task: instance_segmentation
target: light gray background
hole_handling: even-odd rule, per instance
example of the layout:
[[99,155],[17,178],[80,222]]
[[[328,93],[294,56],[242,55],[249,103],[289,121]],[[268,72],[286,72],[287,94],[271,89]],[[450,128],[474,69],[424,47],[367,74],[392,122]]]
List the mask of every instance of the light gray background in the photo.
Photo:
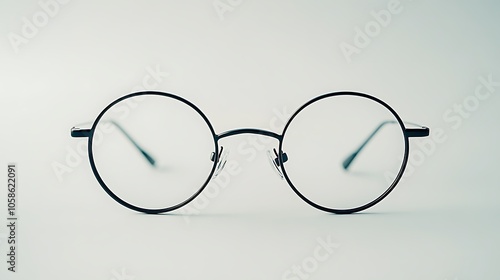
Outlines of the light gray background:
[[[14,33],[22,37],[23,17],[33,23],[33,16],[44,12],[38,1],[2,1],[0,5],[0,128],[0,164],[5,169],[8,162],[19,163],[19,273],[8,273],[4,261],[0,266],[0,279],[282,279],[288,269],[312,260],[319,239],[330,239],[339,246],[307,276],[312,279],[498,279],[500,192],[498,181],[500,85],[492,88],[495,92],[474,104],[474,91],[484,76],[500,82],[500,35],[498,15],[500,7],[495,1],[400,1],[400,10],[349,62],[339,46],[344,42],[353,45],[357,27],[363,29],[375,21],[371,11],[380,12],[392,1],[228,1],[91,1],[71,0],[59,7],[38,30],[15,50],[10,40]],[[311,98],[330,91],[351,90],[367,92],[391,104],[405,120],[422,123],[441,133],[430,151],[423,140],[411,139],[411,153],[425,155],[413,163],[415,169],[384,202],[361,214],[345,216],[323,214],[303,202],[272,172],[262,148],[251,161],[236,148],[249,138],[243,135],[224,141],[234,148],[229,156],[237,165],[228,185],[215,197],[194,216],[179,210],[171,215],[147,216],[127,210],[108,197],[95,180],[86,157],[74,154],[82,140],[69,138],[70,126],[92,120],[111,101],[144,85],[143,81],[150,73],[148,69],[161,69],[156,89],[181,95],[198,105],[208,116],[218,132],[241,127],[269,128],[281,110],[292,111]],[[448,111],[465,101],[471,109],[464,118]],[[0,227],[0,261],[6,253],[6,226]],[[6,188],[2,182],[0,213],[6,213]],[[218,13],[213,3],[229,5],[225,14]],[[68,171],[58,177],[53,166],[64,165]]]

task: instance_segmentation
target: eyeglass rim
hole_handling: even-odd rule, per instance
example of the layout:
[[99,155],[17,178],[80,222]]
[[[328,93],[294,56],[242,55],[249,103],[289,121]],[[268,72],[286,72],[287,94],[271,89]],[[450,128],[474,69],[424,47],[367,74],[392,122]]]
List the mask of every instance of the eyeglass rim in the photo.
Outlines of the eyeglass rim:
[[[129,94],[121,97],[112,102],[102,110],[94,121],[90,130],[90,134],[88,138],[88,152],[90,164],[95,177],[106,193],[123,206],[136,211],[151,214],[156,214],[168,212],[181,208],[196,198],[206,187],[210,181],[215,171],[219,157],[219,150],[217,140],[217,136],[213,127],[206,115],[195,105],[186,99],[171,93],[155,91],[142,91]],[[214,158],[211,170],[207,178],[200,188],[195,193],[185,200],[173,206],[162,208],[153,209],[136,206],[126,201],[118,196],[109,188],[100,175],[96,166],[93,153],[93,142],[94,136],[97,126],[104,115],[107,112],[115,105],[127,99],[139,96],[145,96],[143,95],[154,96],[159,96],[172,98],[187,105],[196,111],[202,118],[208,126],[214,142]]]
[[[378,98],[365,93],[350,91],[341,91],[337,92],[333,92],[320,95],[310,100],[297,109],[291,116],[284,127],[279,144],[279,155],[278,159],[285,179],[294,192],[303,200],[314,208],[327,212],[337,214],[350,214],[368,209],[381,201],[391,193],[402,178],[408,162],[409,156],[409,138],[405,130],[405,126],[403,121],[394,109],[385,102]],[[337,97],[339,96],[353,96],[362,98],[366,98],[383,106],[396,118],[402,133],[404,141],[404,156],[399,171],[391,185],[379,196],[370,202],[358,207],[341,209],[336,209],[323,206],[314,202],[301,193],[298,189],[292,182],[286,170],[286,164],[283,160],[283,143],[288,129],[293,120],[307,107],[325,98]]]

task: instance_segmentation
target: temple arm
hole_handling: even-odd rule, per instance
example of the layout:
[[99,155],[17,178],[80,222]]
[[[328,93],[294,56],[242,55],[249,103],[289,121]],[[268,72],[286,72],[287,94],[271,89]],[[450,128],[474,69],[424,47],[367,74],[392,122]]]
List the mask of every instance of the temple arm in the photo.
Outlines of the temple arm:
[[[352,162],[369,142],[377,133],[383,127],[388,124],[397,124],[397,121],[384,121],[375,128],[375,129],[364,141],[356,150],[347,157],[345,159],[342,163],[343,167],[346,171]],[[418,125],[411,123],[406,123],[411,125],[418,126],[415,128],[405,128],[404,133],[406,137],[424,137],[429,136],[430,130],[428,127]]]
[[[114,120],[110,120],[108,121],[104,121],[110,123],[116,127],[129,141],[144,157],[152,166],[156,166],[156,162],[154,158],[142,148],[126,130]],[[74,126],[71,130],[71,137],[78,138],[82,138],[89,137],[92,133],[91,129],[86,129],[75,127]]]

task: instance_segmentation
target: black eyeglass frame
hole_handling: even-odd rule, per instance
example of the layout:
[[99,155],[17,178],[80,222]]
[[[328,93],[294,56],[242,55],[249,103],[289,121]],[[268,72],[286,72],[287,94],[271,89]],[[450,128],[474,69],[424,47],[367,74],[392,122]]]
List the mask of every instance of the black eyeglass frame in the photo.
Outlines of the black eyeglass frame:
[[[377,98],[364,93],[348,91],[326,93],[310,100],[297,109],[288,120],[281,134],[266,130],[254,128],[242,128],[230,130],[217,134],[214,129],[207,116],[195,105],[186,99],[171,93],[155,91],[143,91],[126,95],[117,99],[104,108],[94,121],[90,129],[86,129],[75,127],[71,128],[71,136],[75,138],[88,138],[88,152],[91,168],[97,180],[106,193],[123,206],[136,211],[151,214],[156,214],[168,212],[181,208],[195,199],[207,187],[217,168],[217,164],[220,158],[219,147],[219,140],[228,137],[241,134],[253,134],[267,136],[277,139],[279,143],[275,161],[277,166],[280,167],[284,178],[296,194],[303,200],[313,207],[326,212],[338,214],[349,214],[361,211],[370,208],[385,198],[395,187],[402,177],[408,161],[409,155],[409,138],[414,137],[424,137],[429,136],[430,130],[428,127],[422,126],[415,128],[406,128],[404,123],[395,110],[391,108],[388,104]],[[284,163],[287,161],[287,155],[283,151],[283,140],[289,126],[298,114],[304,109],[310,105],[323,99],[335,96],[355,96],[369,99],[383,106],[392,113],[403,132],[405,145],[405,152],[400,170],[393,182],[385,192],[372,201],[366,204],[355,208],[345,209],[332,209],[315,203],[302,194],[294,185],[289,177]],[[136,206],[127,202],[114,194],[101,177],[95,164],[93,153],[93,145],[94,136],[97,126],[106,112],[119,102],[130,98],[145,95],[161,96],[171,98],[184,103],[193,109],[200,115],[207,125],[212,135],[214,142],[214,152],[212,157],[213,165],[207,178],[200,188],[194,194],[184,201],[176,205],[170,207],[159,209],[149,209]],[[368,138],[355,153],[352,154],[348,162],[343,164],[344,169],[347,169],[350,163],[367,142],[369,141],[383,124],[381,124]],[[118,126],[121,131],[125,134],[152,164],[154,164],[154,160],[131,139],[122,128]]]

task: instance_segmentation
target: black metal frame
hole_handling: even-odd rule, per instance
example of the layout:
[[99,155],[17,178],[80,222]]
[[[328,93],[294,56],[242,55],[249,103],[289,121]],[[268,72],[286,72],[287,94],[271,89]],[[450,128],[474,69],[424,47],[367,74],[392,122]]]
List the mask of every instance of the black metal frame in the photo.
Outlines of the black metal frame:
[[[98,116],[90,129],[86,129],[74,127],[71,130],[71,136],[77,138],[88,138],[88,149],[89,159],[93,173],[101,186],[115,201],[128,208],[133,210],[150,214],[155,214],[172,211],[184,206],[193,200],[206,188],[216,169],[220,157],[218,140],[228,137],[241,134],[254,134],[266,136],[274,138],[279,141],[278,151],[275,150],[276,157],[274,161],[281,170],[285,179],[295,193],[310,205],[316,208],[327,212],[339,214],[348,214],[364,210],[378,203],[390,193],[395,187],[401,178],[403,174],[408,161],[409,153],[409,137],[424,137],[428,136],[430,132],[429,128],[422,126],[415,128],[406,128],[404,123],[396,112],[391,107],[381,100],[377,98],[367,94],[356,92],[336,92],[324,94],[310,100],[295,111],[287,122],[281,134],[265,130],[253,128],[243,128],[226,131],[217,135],[209,120],[199,108],[189,101],[176,95],[169,93],[153,91],[145,91],[129,94],[117,99],[108,105]],[[325,98],[344,95],[355,96],[369,99],[380,104],[390,111],[396,119],[404,134],[405,148],[405,153],[400,171],[391,186],[381,195],[373,201],[362,206],[350,209],[332,209],[316,204],[304,196],[293,184],[288,175],[284,164],[288,158],[286,154],[282,151],[283,140],[290,124],[300,112],[308,106]],[[148,209],[135,206],[123,200],[113,193],[106,185],[99,173],[95,164],[92,145],[96,128],[104,114],[112,107],[123,100],[142,95],[154,95],[167,97],[175,99],[189,106],[193,109],[203,118],[210,130],[214,141],[214,151],[212,159],[214,163],[209,175],[199,190],[186,200],[174,206],[161,209]],[[377,132],[383,126],[390,122],[383,122],[372,132],[359,148],[355,151],[342,163],[343,167],[347,170],[350,164],[365,145]],[[125,131],[117,122],[111,121],[143,155],[153,167],[155,165],[154,158],[150,155],[134,141],[130,134]]]

